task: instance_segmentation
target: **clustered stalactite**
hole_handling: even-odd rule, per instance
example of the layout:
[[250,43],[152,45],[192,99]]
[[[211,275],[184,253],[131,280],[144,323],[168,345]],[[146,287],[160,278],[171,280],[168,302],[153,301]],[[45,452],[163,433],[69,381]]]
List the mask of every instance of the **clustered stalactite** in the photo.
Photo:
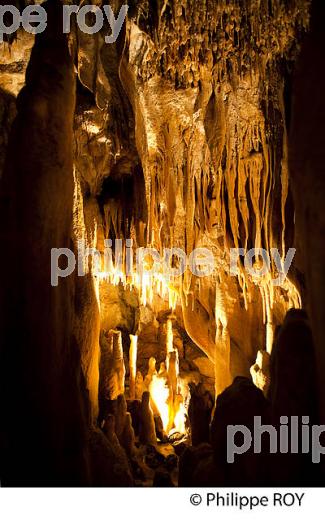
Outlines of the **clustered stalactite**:
[[[166,2],[153,4],[142,2],[130,7],[123,35],[115,46],[106,46],[101,34],[89,36],[74,27],[70,40],[80,83],[75,124],[76,146],[76,178],[97,230],[88,245],[103,250],[104,239],[132,238],[134,246],[152,246],[162,253],[163,247],[182,247],[188,255],[196,247],[208,247],[214,254],[217,270],[208,280],[198,281],[188,273],[169,284],[169,306],[181,305],[186,332],[216,366],[216,391],[220,392],[231,381],[233,359],[238,358],[238,343],[246,361],[240,372],[246,373],[259,347],[270,351],[275,328],[290,307],[300,307],[301,301],[295,279],[287,278],[281,289],[273,287],[271,279],[278,276],[273,262],[271,273],[258,282],[246,274],[242,261],[235,281],[229,275],[229,252],[231,247],[278,248],[282,261],[292,243],[293,214],[288,211],[288,202],[291,198],[286,157],[286,116],[284,108],[284,87],[298,50],[299,37],[308,27],[308,1],[284,6],[283,2],[247,2],[243,5],[234,2]],[[250,333],[244,343],[236,323],[238,316],[248,317]],[[97,288],[99,307],[104,297],[103,290]],[[194,331],[191,325],[194,319],[197,324]],[[230,303],[235,297],[237,305]]]
[[295,1],[285,3],[280,0],[269,2],[261,2],[253,0],[235,1],[222,1],[204,0],[198,3],[191,0],[149,2],[145,0],[138,2],[136,12],[131,14],[139,28],[149,36],[154,45],[149,49],[143,46],[139,55],[139,64],[138,75],[143,81],[147,81],[157,73],[174,82],[177,88],[197,87],[202,79],[202,68],[212,68],[216,81],[221,82],[227,77],[243,76],[256,70],[265,75],[265,66],[278,55],[289,57],[291,52],[296,53],[296,31],[306,30],[309,16],[309,2],[302,2],[298,5]]
[[161,251],[164,247],[182,247],[188,254],[197,246],[207,246],[213,251],[217,265],[216,274],[209,279],[208,299],[205,287],[187,272],[176,284],[186,321],[189,315],[201,322],[200,311],[189,307],[207,310],[208,318],[203,318],[202,329],[214,321],[215,339],[188,331],[192,338],[221,369],[216,375],[218,391],[222,390],[231,376],[224,377],[225,371],[229,371],[232,339],[237,341],[237,334],[232,325],[233,315],[227,300],[230,295],[243,302],[246,312],[256,299],[254,284],[257,283],[259,292],[257,307],[264,330],[253,339],[270,352],[275,326],[280,322],[288,308],[301,306],[299,291],[290,277],[284,283],[282,289],[274,288],[271,280],[276,277],[276,267],[272,262],[271,273],[258,281],[250,278],[240,262],[236,286],[229,277],[229,252],[231,247],[278,249],[283,261],[289,247],[293,218],[287,210],[289,186],[286,147],[286,115],[284,109],[284,77],[290,70],[298,50],[297,40],[308,25],[308,3],[285,5],[281,2],[247,2],[239,4],[235,1],[217,3],[165,2],[160,4],[140,3],[136,14],[132,13],[126,36],[126,46],[121,63],[121,79],[135,112],[136,139],[145,179],[148,208],[147,243]]

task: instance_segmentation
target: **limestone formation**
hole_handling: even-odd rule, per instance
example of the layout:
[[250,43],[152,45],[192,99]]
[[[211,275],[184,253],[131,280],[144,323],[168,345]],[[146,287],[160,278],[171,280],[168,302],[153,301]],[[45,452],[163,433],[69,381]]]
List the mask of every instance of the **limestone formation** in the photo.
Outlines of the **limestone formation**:
[[136,363],[137,357],[137,336],[131,335],[130,335],[130,339],[129,362],[129,369],[130,373],[129,378],[129,393],[130,399],[135,399],[136,395],[136,379],[137,367]]
[[[296,212],[296,243],[299,254],[299,268],[306,276],[305,305],[308,309],[315,343],[318,386],[320,394],[320,403],[319,410],[321,423],[325,425],[325,395],[324,382],[325,359],[323,345],[325,318],[324,296],[325,291],[324,264],[324,205],[325,189],[323,132],[325,119],[325,106],[322,94],[325,83],[324,55],[321,51],[321,43],[323,39],[323,23],[325,8],[324,3],[320,0],[315,0],[312,4],[311,23],[310,32],[305,38],[295,71],[293,86],[292,123],[290,127],[289,144],[289,158],[290,174],[294,203],[300,210]],[[312,86],[317,85],[317,89]]]
[[115,421],[115,431],[117,436],[120,441],[122,438],[126,423],[127,419],[127,405],[124,394],[120,394],[117,399],[116,404],[116,406],[114,411]]
[[202,384],[196,385],[190,383],[190,392],[191,396],[188,411],[190,425],[192,445],[195,446],[209,441],[210,433],[210,425],[212,418],[212,412],[214,404],[210,394],[204,389]]
[[[3,485],[36,486],[82,486],[91,484],[92,478],[89,472],[90,456],[87,441],[90,414],[85,380],[80,361],[82,354],[73,334],[74,320],[74,277],[66,278],[56,287],[51,286],[51,248],[71,248],[74,185],[73,176],[73,122],[75,107],[75,76],[66,38],[61,31],[61,12],[59,2],[51,1],[46,4],[48,19],[48,30],[36,37],[26,72],[25,83],[17,98],[17,114],[12,126],[0,188],[0,233],[2,249],[8,252],[1,256],[1,272],[4,273],[1,286],[0,312],[1,330],[1,394],[3,415],[1,439],[1,481]],[[19,412],[20,419],[25,425],[24,441],[17,427],[17,403],[24,401]],[[28,57],[22,55],[22,69],[26,68]],[[10,367],[14,367],[15,385]]]
[[221,475],[223,480],[223,485],[267,485],[269,476],[269,469],[267,465],[270,463],[270,458],[266,455],[264,456],[268,449],[266,443],[262,442],[262,455],[259,457],[254,449],[253,445],[249,447],[242,456],[235,459],[231,464],[227,462],[227,445],[228,425],[241,425],[246,426],[252,433],[254,429],[255,417],[259,417],[262,424],[271,424],[270,406],[262,391],[254,385],[252,381],[244,377],[237,377],[234,381],[217,399],[213,419],[211,424],[210,437],[211,444],[214,452],[214,462],[216,470],[216,476]]
[[148,444],[155,445],[157,442],[155,427],[154,416],[150,406],[150,396],[149,392],[145,391],[142,396],[140,416],[140,430],[139,437],[140,441],[144,444]]
[[148,370],[147,374],[144,379],[144,388],[148,390],[150,386],[153,376],[157,374],[156,367],[156,359],[153,357],[152,356],[149,360],[148,365]]
[[121,443],[129,457],[131,458],[136,454],[135,441],[135,435],[132,423],[132,418],[130,413],[127,413],[124,425],[124,429],[121,438]]
[[265,396],[267,396],[269,388],[270,382],[270,355],[265,351],[259,350],[257,354],[256,363],[251,367],[250,371],[252,379],[255,385],[262,390]]
[[[108,441],[108,445],[106,448],[107,454],[103,449],[103,461],[99,461],[100,451],[97,455],[97,448],[95,452],[97,456],[95,458],[97,467],[94,468],[97,473],[95,476],[95,482],[101,478],[101,472],[98,467],[101,466],[103,472],[108,473],[109,468],[113,468],[113,470],[122,481],[119,485],[123,485],[123,478],[125,485],[132,485],[133,481],[131,474],[128,460],[124,449],[123,449],[115,432],[115,419],[113,415],[109,415],[104,424],[104,433]],[[116,476],[113,475],[106,477],[106,482],[98,484],[109,486],[111,482],[117,481]],[[110,456],[113,459],[109,465],[106,458]],[[99,433],[97,435],[98,441],[100,440]],[[106,444],[102,441],[101,441],[104,445]]]
[[[1,485],[144,485],[175,485],[179,471],[179,485],[277,485],[275,464],[262,453],[259,461],[251,449],[233,465],[225,462],[227,425],[241,423],[251,429],[254,415],[260,415],[278,428],[282,415],[309,416],[314,424],[325,422],[324,301],[324,104],[323,0],[129,0],[128,12],[116,42],[105,44],[104,31],[84,33],[72,14],[70,35],[62,34],[62,4],[71,4],[70,0],[49,0],[43,4],[48,13],[48,28],[35,36],[20,29],[0,42],[0,241],[3,251],[0,261],[1,395],[3,406]],[[284,457],[273,459],[282,469],[282,484],[308,485],[317,481],[319,475],[306,459]],[[19,421],[25,425],[24,437],[17,426],[17,403],[24,399]],[[9,0],[21,10],[31,0]],[[124,2],[111,0],[115,16]],[[55,267],[52,256],[62,251]],[[73,4],[103,4],[95,0]]]
[[[139,366],[148,360],[142,360],[142,352],[151,350],[150,356],[161,362],[156,328],[160,294],[164,295],[168,334],[167,349],[171,349],[171,308],[181,314],[185,332],[203,351],[215,366],[215,387],[217,394],[230,384],[233,376],[246,371],[257,352],[256,344],[270,352],[274,329],[282,320],[288,308],[301,306],[299,281],[290,275],[285,281],[283,291],[272,285],[271,278],[276,276],[276,266],[272,262],[270,275],[260,279],[246,274],[243,263],[239,260],[237,278],[229,275],[230,248],[277,247],[283,260],[291,239],[294,225],[288,174],[286,117],[287,73],[297,54],[300,36],[308,28],[308,0],[292,1],[287,11],[280,0],[269,2],[211,2],[204,0],[195,5],[189,0],[153,5],[143,0],[129,10],[122,46],[104,46],[101,35],[72,34],[79,81],[76,121],[76,174],[82,187],[84,197],[99,202],[101,216],[98,225],[103,237],[132,238],[135,246],[182,247],[188,255],[196,247],[210,247],[216,260],[215,274],[198,281],[188,272],[179,280],[162,281],[160,272],[158,279],[127,279],[123,269],[110,278],[111,282],[131,287],[131,291],[118,289],[118,299],[111,302],[115,323],[136,331],[139,315],[151,314],[152,335],[150,339],[139,336]],[[106,303],[110,284],[100,284],[102,322],[109,323],[113,321]],[[135,301],[138,295],[142,304],[138,314]]]
[[144,386],[143,377],[140,371],[138,371],[136,375],[135,386],[135,399],[140,400],[142,399],[142,395],[144,390]]
[[125,381],[125,371],[122,341],[122,336],[120,331],[103,331],[101,334],[101,370],[100,368],[101,376],[100,386],[102,395],[104,395],[106,399],[115,400],[122,394],[124,393]]

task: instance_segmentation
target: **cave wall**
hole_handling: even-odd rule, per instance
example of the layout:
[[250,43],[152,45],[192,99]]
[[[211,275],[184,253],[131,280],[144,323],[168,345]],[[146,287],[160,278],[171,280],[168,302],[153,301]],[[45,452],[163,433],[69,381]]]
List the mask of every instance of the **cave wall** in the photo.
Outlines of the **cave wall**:
[[324,254],[325,221],[324,214],[325,178],[325,152],[323,135],[325,122],[325,106],[323,93],[325,88],[324,55],[322,51],[323,33],[324,33],[322,21],[325,15],[325,7],[323,2],[315,0],[312,5],[312,14],[310,31],[303,43],[300,57],[297,64],[293,86],[292,118],[291,122],[289,147],[290,153],[290,170],[296,209],[296,241],[301,269],[305,273],[306,299],[306,304],[311,320],[316,349],[318,378],[320,420],[324,422],[325,400],[323,378],[325,367],[324,344],[324,331],[325,315],[324,300],[325,288],[324,265],[325,261]]
[[34,36],[20,29],[19,36],[10,44],[6,41],[0,45],[1,49],[0,58],[0,177],[2,175],[8,142],[10,129],[16,113],[16,97],[24,85],[26,69],[30,58],[31,49],[34,43]]
[[66,40],[59,28],[61,19],[57,4],[51,2],[47,7],[49,16],[48,29],[36,39],[26,73],[26,82],[17,99],[17,114],[11,132],[1,185],[1,269],[3,276],[1,299],[1,394],[4,423],[1,450],[3,484],[55,485],[84,484],[88,483],[88,469],[86,440],[87,404],[78,348],[72,336],[73,279],[66,279],[57,289],[50,286],[51,272],[50,254],[53,247],[70,247],[73,197],[73,177],[72,134],[75,100],[75,78]]

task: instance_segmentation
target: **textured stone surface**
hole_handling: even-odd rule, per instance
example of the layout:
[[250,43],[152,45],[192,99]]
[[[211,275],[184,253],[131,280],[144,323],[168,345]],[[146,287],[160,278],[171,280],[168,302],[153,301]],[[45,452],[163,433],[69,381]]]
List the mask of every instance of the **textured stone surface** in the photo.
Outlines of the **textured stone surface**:
[[[306,301],[310,315],[312,328],[315,341],[318,378],[318,389],[321,394],[320,405],[320,411],[323,423],[325,419],[325,394],[323,382],[323,376],[325,368],[324,341],[325,310],[324,303],[325,282],[324,271],[324,250],[325,223],[324,210],[325,180],[324,139],[323,132],[325,121],[325,104],[322,94],[325,82],[324,63],[324,55],[320,49],[321,42],[323,38],[323,26],[321,22],[324,16],[324,5],[322,1],[315,1],[310,35],[305,40],[295,76],[290,139],[290,170],[294,191],[295,203],[298,209],[297,214],[296,241],[299,254],[301,269],[306,275]],[[313,89],[312,85],[317,85],[317,89]]]
[[[88,451],[86,441],[88,406],[78,347],[73,336],[73,304],[74,278],[70,277],[57,287],[52,287],[50,254],[53,247],[70,247],[73,203],[73,122],[75,103],[75,80],[67,43],[60,29],[58,5],[52,1],[48,7],[48,31],[37,38],[26,73],[26,83],[17,100],[17,114],[10,137],[6,162],[1,182],[0,221],[0,236],[2,246],[7,253],[1,256],[1,270],[4,274],[1,295],[1,395],[4,424],[1,449],[3,483],[8,485],[84,485],[89,483]],[[24,425],[24,436],[17,426],[17,415]]]
[[[247,374],[259,348],[270,347],[275,326],[281,322],[287,309],[300,306],[299,294],[292,282],[297,283],[295,275],[281,287],[273,289],[268,278],[256,285],[239,264],[238,277],[229,277],[229,252],[231,247],[278,247],[282,256],[292,244],[293,217],[289,207],[291,196],[288,180],[284,99],[287,78],[298,49],[297,40],[308,25],[308,1],[292,2],[285,8],[283,2],[277,0],[268,4],[245,2],[240,7],[234,2],[180,1],[157,2],[154,6],[144,0],[130,6],[126,23],[116,44],[109,46],[104,44],[102,35],[72,37],[80,84],[75,124],[77,172],[84,196],[96,197],[104,220],[98,223],[106,237],[132,237],[136,244],[146,243],[158,248],[178,245],[190,253],[195,246],[208,247],[213,251],[217,265],[216,273],[197,284],[193,277],[185,275],[178,289],[186,332],[215,365],[217,391],[221,391],[236,374]],[[103,319],[118,322],[133,333],[137,322],[136,305],[118,289],[105,288],[101,293]],[[139,340],[139,358],[154,356],[158,359],[156,337],[153,330],[144,341]],[[141,209],[138,204],[139,195],[146,204]],[[142,344],[147,351],[147,356],[142,355]],[[272,265],[272,277],[277,275]]]

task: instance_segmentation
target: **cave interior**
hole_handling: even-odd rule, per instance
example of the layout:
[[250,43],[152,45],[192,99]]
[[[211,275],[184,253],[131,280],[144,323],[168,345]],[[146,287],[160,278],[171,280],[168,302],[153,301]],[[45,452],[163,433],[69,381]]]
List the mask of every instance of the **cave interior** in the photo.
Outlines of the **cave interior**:
[[[279,430],[279,417],[308,416],[311,424],[325,424],[324,271],[325,122],[324,1],[313,0],[129,0],[127,18],[115,43],[106,44],[107,22],[95,35],[82,32],[73,16],[70,34],[62,33],[61,2],[49,0],[43,4],[49,17],[46,31],[35,36],[20,29],[0,42],[0,237],[3,252],[0,259],[1,393],[3,422],[1,437],[1,485],[54,486],[150,486],[319,485],[324,479],[324,464],[312,464],[309,455],[285,453],[255,455],[250,449],[230,465],[226,459],[226,436],[229,423],[251,426],[256,415]],[[214,268],[205,272],[204,256],[207,249],[213,256]],[[9,3],[21,9],[32,2],[14,0]],[[109,3],[117,14],[124,2],[115,0]],[[257,254],[248,258],[250,250],[268,252],[267,258]],[[295,252],[287,272],[285,266],[293,248]],[[85,20],[91,25],[94,17],[89,12]]]

